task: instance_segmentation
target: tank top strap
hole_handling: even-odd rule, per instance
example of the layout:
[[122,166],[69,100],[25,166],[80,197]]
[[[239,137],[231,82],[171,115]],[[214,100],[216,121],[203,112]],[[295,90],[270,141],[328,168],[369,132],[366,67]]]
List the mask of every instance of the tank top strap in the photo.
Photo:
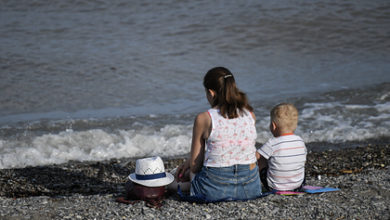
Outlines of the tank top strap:
[[210,109],[207,111],[211,119],[211,126],[212,130],[215,129],[216,123],[215,123],[218,117],[219,115],[220,117],[219,110],[217,109]]

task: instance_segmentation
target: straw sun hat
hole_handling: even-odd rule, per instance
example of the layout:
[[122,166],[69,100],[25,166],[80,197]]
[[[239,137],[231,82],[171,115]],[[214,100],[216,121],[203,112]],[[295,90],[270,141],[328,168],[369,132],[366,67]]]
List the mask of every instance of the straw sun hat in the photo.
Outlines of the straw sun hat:
[[131,173],[129,176],[130,180],[138,184],[149,187],[158,187],[167,185],[173,182],[174,178],[172,174],[165,171],[164,165],[162,160],[159,156],[154,157],[139,159],[136,162],[136,166],[135,173]]

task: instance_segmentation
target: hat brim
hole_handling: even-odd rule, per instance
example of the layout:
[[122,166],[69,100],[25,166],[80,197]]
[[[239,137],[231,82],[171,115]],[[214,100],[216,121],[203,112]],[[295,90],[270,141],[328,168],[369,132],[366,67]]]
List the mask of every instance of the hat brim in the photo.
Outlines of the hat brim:
[[164,186],[168,185],[174,181],[174,176],[170,173],[165,172],[166,176],[166,177],[156,179],[148,180],[138,180],[135,173],[130,174],[129,177],[130,180],[138,184],[149,187],[157,187]]

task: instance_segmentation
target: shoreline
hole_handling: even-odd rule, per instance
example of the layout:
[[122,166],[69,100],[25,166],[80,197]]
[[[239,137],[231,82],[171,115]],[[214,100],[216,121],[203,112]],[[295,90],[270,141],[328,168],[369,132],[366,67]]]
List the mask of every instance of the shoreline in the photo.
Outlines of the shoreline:
[[[313,218],[348,219],[352,218],[367,219],[388,219],[390,203],[390,145],[386,143],[380,144],[368,144],[364,146],[339,150],[330,150],[318,152],[309,151],[306,164],[307,185],[338,187],[340,191],[321,194],[292,196],[271,195],[254,200],[237,202],[226,202],[210,204],[195,204],[179,201],[175,195],[167,196],[161,209],[147,208],[142,201],[131,206],[115,202],[115,198],[124,192],[124,184],[127,180],[127,176],[134,171],[135,159],[124,158],[100,162],[79,162],[73,161],[63,164],[0,170],[0,217],[7,219],[70,219],[107,219],[133,219],[159,218],[163,219],[194,218],[258,218],[262,217],[266,219],[283,218],[302,219]],[[184,160],[183,158],[163,158],[166,170],[171,170]]]

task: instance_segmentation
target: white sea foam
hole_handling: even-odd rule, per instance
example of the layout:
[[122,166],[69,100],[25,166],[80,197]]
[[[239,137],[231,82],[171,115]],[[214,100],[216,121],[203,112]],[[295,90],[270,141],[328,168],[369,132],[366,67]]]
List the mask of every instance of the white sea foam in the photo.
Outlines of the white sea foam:
[[63,163],[72,160],[86,161],[87,160],[103,160],[112,158],[131,157],[140,157],[153,155],[168,156],[181,155],[189,152],[191,137],[191,130],[188,126],[168,125],[158,131],[153,131],[149,128],[142,130],[120,130],[114,133],[109,133],[99,129],[76,132],[70,129],[56,134],[47,134],[36,137],[30,140],[16,141],[10,141],[0,140],[0,168],[9,168],[31,166],[58,163]]
[[[296,133],[303,137],[306,142],[334,142],[357,141],[385,136],[389,136],[390,132],[390,102],[373,105],[346,105],[339,102],[330,102],[326,103],[306,103],[300,114],[298,127]],[[257,130],[258,132],[257,142],[264,143],[271,134],[268,130],[269,120],[268,116],[258,120]]]
[[[82,131],[73,131],[71,125],[60,132],[37,135],[32,135],[27,131],[18,138],[8,138],[0,139],[0,168],[9,168],[31,166],[66,162],[70,160],[90,161],[99,161],[113,158],[130,157],[140,157],[158,155],[163,156],[171,156],[187,154],[190,150],[192,131],[192,122],[185,125],[171,124],[158,128],[152,121],[146,123],[134,122],[132,125],[133,129],[115,129],[111,131],[100,129],[89,129]],[[390,102],[371,105],[346,105],[339,102],[331,103],[307,103],[300,110],[299,124],[296,133],[302,137],[305,142],[333,142],[356,141],[390,135]],[[264,144],[272,135],[269,129],[269,115],[263,117],[258,116],[256,125],[258,134],[257,141]],[[161,116],[155,115],[156,121]]]

